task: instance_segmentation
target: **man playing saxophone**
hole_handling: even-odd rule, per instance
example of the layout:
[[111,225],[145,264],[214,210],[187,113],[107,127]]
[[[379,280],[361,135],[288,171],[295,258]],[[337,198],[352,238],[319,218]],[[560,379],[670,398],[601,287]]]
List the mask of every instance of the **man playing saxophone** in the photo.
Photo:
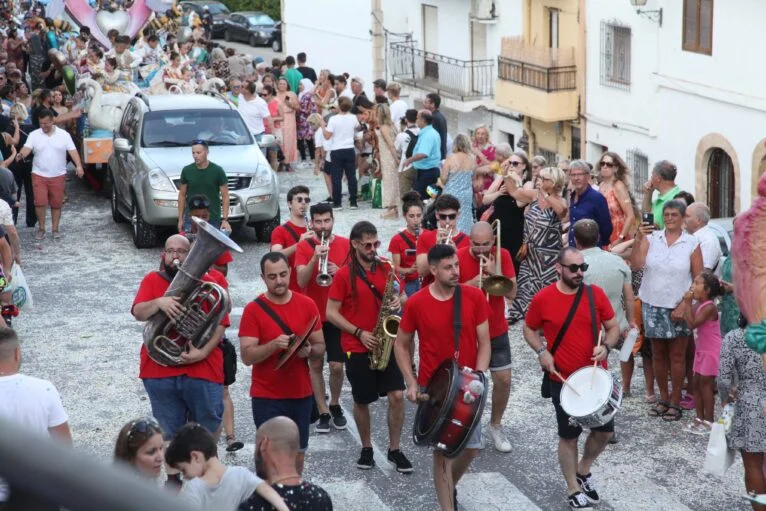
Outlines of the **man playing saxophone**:
[[326,348],[326,355],[330,370],[329,380],[330,392],[329,408],[325,396],[325,385],[323,373],[324,359],[310,360],[311,375],[313,391],[320,417],[314,430],[319,433],[329,433],[331,424],[336,429],[345,429],[347,422],[339,402],[343,381],[343,369],[344,357],[338,328],[327,320],[326,313],[329,286],[322,286],[317,281],[320,266],[326,266],[326,276],[333,277],[346,258],[349,250],[349,240],[333,233],[334,220],[332,206],[326,202],[310,206],[311,227],[314,233],[313,238],[299,242],[295,254],[295,263],[298,285],[303,293],[314,301],[320,313]]
[[412,465],[399,448],[404,415],[403,391],[405,387],[402,374],[392,356],[384,369],[381,363],[376,370],[371,368],[370,353],[380,354],[383,348],[387,349],[390,357],[393,340],[385,334],[382,327],[384,318],[399,311],[406,298],[392,265],[378,258],[376,252],[380,245],[375,226],[367,221],[359,221],[351,229],[348,262],[335,273],[327,305],[327,318],[342,331],[341,339],[343,351],[346,355],[346,374],[352,389],[354,404],[354,418],[363,444],[357,467],[361,469],[372,469],[375,465],[371,436],[371,426],[369,405],[377,400],[380,395],[388,395],[389,448],[387,458],[401,474],[413,472]]

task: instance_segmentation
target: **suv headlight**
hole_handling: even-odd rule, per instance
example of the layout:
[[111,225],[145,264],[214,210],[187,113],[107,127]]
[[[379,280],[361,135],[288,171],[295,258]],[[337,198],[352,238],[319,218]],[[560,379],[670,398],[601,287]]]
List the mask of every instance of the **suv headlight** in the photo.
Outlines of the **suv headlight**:
[[153,190],[169,192],[176,192],[174,185],[161,169],[156,168],[150,170],[148,174],[149,182],[150,186]]
[[255,174],[251,182],[251,188],[261,187],[270,184],[272,177],[272,173],[271,168],[263,165],[259,165],[256,169]]

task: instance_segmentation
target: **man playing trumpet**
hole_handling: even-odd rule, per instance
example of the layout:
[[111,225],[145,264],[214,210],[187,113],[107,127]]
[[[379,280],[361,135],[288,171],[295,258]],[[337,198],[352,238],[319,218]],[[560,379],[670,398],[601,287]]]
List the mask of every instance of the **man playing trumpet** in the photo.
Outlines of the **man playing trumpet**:
[[457,198],[448,194],[442,194],[435,200],[434,206],[437,223],[437,230],[424,230],[418,238],[416,249],[416,266],[422,279],[421,287],[424,287],[434,281],[429,268],[427,253],[435,244],[451,244],[456,250],[469,246],[468,236],[458,230],[456,226],[460,208],[460,204]]
[[320,417],[315,429],[319,433],[330,433],[330,422],[337,429],[345,429],[347,422],[339,403],[340,393],[342,388],[344,355],[341,347],[340,330],[326,319],[326,314],[329,285],[319,285],[317,278],[320,274],[320,266],[325,273],[320,280],[324,284],[331,279],[347,257],[349,249],[349,240],[333,233],[334,220],[332,206],[324,202],[310,207],[311,228],[314,233],[314,237],[299,242],[295,254],[295,265],[297,273],[297,283],[303,293],[314,301],[320,313],[328,363],[330,370],[329,382],[330,388],[330,403],[329,408],[325,397],[325,386],[323,374],[323,359],[310,360],[312,384]]
[[511,383],[511,353],[507,322],[505,318],[505,300],[514,300],[516,293],[516,277],[510,253],[505,249],[500,249],[500,265],[493,247],[497,242],[491,225],[486,222],[478,222],[473,225],[470,235],[470,246],[459,250],[457,254],[460,270],[460,282],[469,286],[480,288],[486,287],[490,277],[500,275],[508,279],[510,290],[504,295],[486,294],[490,306],[489,323],[489,333],[491,341],[491,357],[489,367],[492,377],[493,385],[490,421],[488,431],[496,450],[503,452],[510,452],[511,444],[501,429],[501,420],[509,398]]

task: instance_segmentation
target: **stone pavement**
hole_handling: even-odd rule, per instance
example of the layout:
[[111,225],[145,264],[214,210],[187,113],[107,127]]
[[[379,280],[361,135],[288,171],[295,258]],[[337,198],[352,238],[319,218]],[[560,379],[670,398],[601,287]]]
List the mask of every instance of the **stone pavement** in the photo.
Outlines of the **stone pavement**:
[[[124,423],[151,412],[147,396],[137,375],[142,326],[130,315],[130,307],[141,278],[159,265],[160,249],[138,250],[132,244],[128,224],[116,225],[110,217],[108,200],[97,196],[75,178],[68,183],[69,202],[65,206],[62,225],[63,240],[54,243],[49,237],[40,245],[34,244],[34,230],[21,227],[24,269],[34,295],[35,309],[23,312],[14,323],[23,341],[24,373],[54,381],[70,415],[75,446],[105,463],[111,459],[117,432]],[[603,510],[690,510],[749,509],[744,500],[743,468],[739,459],[722,479],[701,471],[707,439],[682,432],[691,418],[688,411],[682,422],[668,423],[647,417],[642,376],[640,368],[634,377],[633,397],[627,398],[616,419],[620,442],[609,446],[594,467]],[[565,485],[557,464],[555,422],[551,404],[539,396],[540,370],[533,353],[526,347],[518,325],[510,330],[514,361],[513,390],[503,423],[513,445],[513,453],[502,454],[489,447],[482,452],[458,487],[461,510],[566,510]],[[414,447],[410,437],[415,407],[408,402],[402,447],[414,464],[415,472],[408,476],[396,473],[385,460],[387,441],[385,400],[372,406],[374,444],[378,467],[366,472],[354,468],[360,445],[352,420],[350,388],[346,382],[341,402],[351,423],[348,430],[311,436],[304,476],[328,489],[337,510],[431,510],[437,507],[431,480],[431,458],[428,449]],[[269,246],[256,242],[251,228],[232,236],[246,251],[233,262],[229,273],[234,309],[228,336],[236,342],[242,307],[265,289],[257,271],[259,259]],[[222,457],[228,463],[252,467],[254,430],[248,397],[250,369],[240,363],[237,382],[229,389],[234,400],[237,436],[247,444],[243,451]],[[380,219],[380,212],[363,203],[358,211],[344,210],[336,214],[336,232],[347,235],[353,223],[364,218],[377,224],[385,253],[388,241],[404,221]],[[296,183],[309,184],[315,201],[325,197],[324,185],[306,169],[279,175],[283,205],[285,192]],[[610,367],[618,372],[616,357]]]

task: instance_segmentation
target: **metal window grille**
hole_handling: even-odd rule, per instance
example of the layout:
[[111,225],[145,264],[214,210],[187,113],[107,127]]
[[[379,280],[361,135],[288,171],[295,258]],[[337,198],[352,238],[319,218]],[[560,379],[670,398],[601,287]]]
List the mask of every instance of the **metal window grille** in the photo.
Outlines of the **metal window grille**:
[[534,154],[542,156],[546,159],[548,166],[555,166],[557,163],[557,156],[556,152],[552,151],[542,148],[538,148]]
[[631,74],[631,28],[614,23],[601,22],[601,48],[600,71],[600,81],[601,85],[627,90],[630,90]]
[[717,148],[712,151],[708,164],[708,203],[710,207],[712,217],[717,218],[734,217],[735,192],[735,179],[732,161],[728,154],[720,148]]
[[629,149],[626,154],[626,162],[632,174],[632,193],[639,206],[643,200],[643,186],[649,179],[649,161],[648,156],[638,149]]

